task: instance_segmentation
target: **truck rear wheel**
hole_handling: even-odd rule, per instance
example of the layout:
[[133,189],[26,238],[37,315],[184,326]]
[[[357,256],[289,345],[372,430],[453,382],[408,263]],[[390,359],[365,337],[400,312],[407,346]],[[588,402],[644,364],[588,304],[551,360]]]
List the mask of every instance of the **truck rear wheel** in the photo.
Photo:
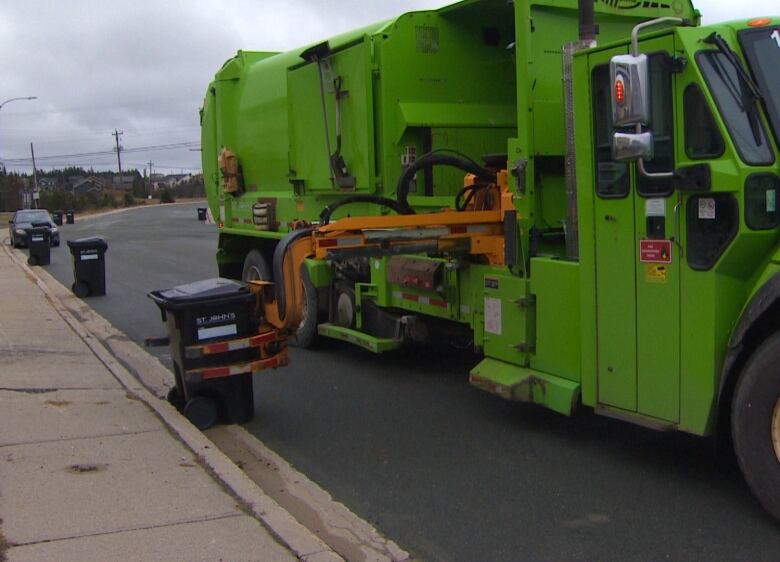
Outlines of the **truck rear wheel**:
[[255,280],[272,281],[271,269],[267,261],[260,251],[253,249],[246,256],[243,267],[242,278],[244,282]]
[[[318,319],[317,318],[317,292],[304,271],[303,280],[303,312],[301,322],[291,343],[302,348],[311,348],[316,344]],[[244,262],[242,277],[242,281],[261,280],[271,281],[273,277],[271,267],[266,259],[259,250],[253,249],[247,255]]]
[[759,501],[776,519],[780,520],[780,333],[772,336],[759,346],[748,361],[737,383],[732,405],[732,436],[736,455],[746,481]]

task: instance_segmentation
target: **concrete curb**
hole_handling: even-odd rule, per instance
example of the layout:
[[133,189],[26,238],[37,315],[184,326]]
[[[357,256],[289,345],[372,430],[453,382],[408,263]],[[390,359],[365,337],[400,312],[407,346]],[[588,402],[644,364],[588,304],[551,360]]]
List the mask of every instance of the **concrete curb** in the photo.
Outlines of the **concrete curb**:
[[122,386],[135,395],[156,413],[169,430],[197,455],[223,485],[244,502],[247,507],[281,543],[285,544],[301,561],[316,562],[343,561],[341,557],[319,538],[314,535],[264,492],[206,437],[167,402],[156,397],[119,362],[94,335],[87,330],[70,312],[42,279],[7,246],[3,244],[3,250],[43,292],[57,312],[113,375]]

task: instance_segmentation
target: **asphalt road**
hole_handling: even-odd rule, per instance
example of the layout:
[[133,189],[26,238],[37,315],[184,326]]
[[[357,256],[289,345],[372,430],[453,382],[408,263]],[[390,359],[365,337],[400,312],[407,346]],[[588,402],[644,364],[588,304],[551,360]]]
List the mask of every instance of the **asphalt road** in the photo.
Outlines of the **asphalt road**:
[[[445,347],[409,349],[381,356],[335,342],[317,351],[292,350],[291,367],[255,378],[256,417],[247,428],[312,479],[419,559],[433,561],[585,560],[780,560],[780,525],[764,514],[733,467],[719,461],[711,442],[682,434],[659,433],[582,412],[571,420],[531,406],[508,403],[468,386],[467,373],[477,359],[469,353]],[[67,286],[72,282],[71,262],[65,240],[91,235],[102,235],[108,240],[107,265],[108,296],[89,300],[92,307],[135,340],[165,332],[155,305],[145,297],[148,291],[215,276],[216,228],[197,222],[195,205],[177,205],[130,211],[63,226],[63,247],[52,250],[51,273]],[[165,349],[155,352],[166,361]]]

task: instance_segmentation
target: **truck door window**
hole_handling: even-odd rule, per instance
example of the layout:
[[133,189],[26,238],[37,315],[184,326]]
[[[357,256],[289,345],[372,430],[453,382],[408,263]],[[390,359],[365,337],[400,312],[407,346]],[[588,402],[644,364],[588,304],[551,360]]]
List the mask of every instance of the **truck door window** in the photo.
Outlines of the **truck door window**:
[[[653,132],[654,148],[654,157],[644,163],[648,172],[666,172],[674,169],[674,129],[673,106],[672,73],[668,65],[669,57],[668,53],[656,53],[648,55],[650,86],[650,128]],[[668,195],[673,192],[672,178],[651,178],[638,174],[637,190],[640,195],[654,197]]]
[[738,153],[744,162],[753,165],[771,165],[774,161],[774,155],[769,144],[763,123],[758,119],[756,135],[751,122],[749,99],[742,90],[745,86],[739,77],[737,70],[724,54],[718,51],[702,51],[697,54],[697,62],[716,102],[721,116],[724,121]]
[[686,87],[683,100],[685,145],[686,155],[692,159],[703,159],[720,157],[725,149],[725,144],[703,93],[697,84],[691,84]]
[[739,227],[738,203],[732,194],[712,193],[706,195],[690,197],[686,208],[687,240],[687,258],[689,266],[696,270],[707,270],[713,267],[735,236]]
[[611,125],[611,119],[610,74],[608,65],[601,65],[593,68],[592,79],[593,103],[593,121],[596,167],[596,186],[597,194],[603,198],[621,198],[627,196],[629,192],[629,169],[626,163],[615,162],[612,158],[611,138],[614,131]]
[[748,177],[745,186],[745,221],[748,227],[755,230],[766,230],[774,228],[780,223],[780,212],[778,208],[778,195],[780,195],[780,178],[774,174],[768,173],[757,173]]

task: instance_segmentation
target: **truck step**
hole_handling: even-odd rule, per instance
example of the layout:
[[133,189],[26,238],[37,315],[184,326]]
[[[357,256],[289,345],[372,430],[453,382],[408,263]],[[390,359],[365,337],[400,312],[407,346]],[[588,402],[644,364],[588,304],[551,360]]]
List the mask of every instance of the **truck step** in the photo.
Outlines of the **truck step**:
[[511,364],[491,358],[484,358],[470,373],[470,383],[476,387],[511,401],[535,403],[562,414],[570,416],[579,400],[580,387],[579,383],[558,377],[550,374]]
[[362,332],[329,323],[325,323],[318,326],[318,332],[320,336],[326,337],[343,341],[359,346],[375,353],[381,353],[396,349],[401,346],[403,340],[392,338],[378,338]]

